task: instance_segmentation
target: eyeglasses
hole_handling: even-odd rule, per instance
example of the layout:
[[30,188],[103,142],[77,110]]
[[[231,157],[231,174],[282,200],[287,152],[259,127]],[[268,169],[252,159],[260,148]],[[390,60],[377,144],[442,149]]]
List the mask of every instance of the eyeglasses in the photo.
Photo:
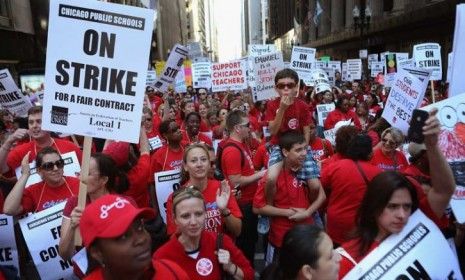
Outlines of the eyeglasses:
[[287,87],[287,88],[291,89],[295,88],[296,84],[294,83],[278,83],[277,85],[276,83],[276,88],[281,89],[283,89]]
[[49,162],[43,163],[40,167],[40,169],[47,170],[45,171],[50,171],[54,169],[54,165],[55,166],[59,169],[62,169],[64,166],[64,161],[65,160],[61,159],[54,162]]
[[152,118],[146,118],[145,121],[152,121]]
[[389,145],[397,145],[397,142],[396,142],[392,140],[386,139],[382,139],[382,142],[387,143]]

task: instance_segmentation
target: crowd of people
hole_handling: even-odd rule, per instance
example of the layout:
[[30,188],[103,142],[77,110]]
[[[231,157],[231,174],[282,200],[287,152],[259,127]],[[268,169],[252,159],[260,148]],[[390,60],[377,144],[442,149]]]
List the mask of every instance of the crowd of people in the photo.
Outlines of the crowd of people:
[[[171,88],[164,94],[150,86],[146,87],[139,144],[134,144],[98,139],[93,141],[88,175],[78,178],[64,175],[63,153],[75,152],[79,160],[82,156],[82,137],[64,136],[42,130],[42,107],[37,106],[30,108],[27,120],[16,118],[6,111],[2,111],[1,126],[0,168],[1,174],[0,213],[15,216],[38,212],[65,201],[58,254],[67,261],[85,247],[89,265],[86,272],[74,267],[75,276],[84,279],[253,279],[260,274],[262,279],[341,279],[390,235],[402,231],[415,209],[421,209],[455,245],[463,270],[465,259],[465,225],[457,223],[448,206],[455,189],[453,174],[438,145],[440,125],[433,109],[423,128],[424,144],[407,143],[403,134],[381,117],[383,105],[390,91],[372,80],[360,82],[342,82],[338,74],[332,91],[316,92],[314,88],[303,84],[294,70],[284,69],[275,74],[276,99],[253,103],[250,91],[212,93],[207,90],[188,87],[186,93],[177,93]],[[154,173],[178,169],[181,177],[178,188],[159,206]],[[262,272],[256,267],[255,256],[259,231],[266,239],[266,267]],[[332,104],[336,105],[320,127],[316,109],[318,104]],[[78,207],[79,179],[87,185],[86,207]],[[28,187],[26,183],[31,174],[29,163],[33,161],[42,180]],[[343,120],[351,124],[338,127],[334,144],[324,138],[323,131],[335,128]],[[436,101],[446,97],[446,90],[437,85]],[[80,232],[83,241],[82,246],[75,246],[75,232]],[[166,209],[166,224],[161,218],[160,209]],[[155,147],[150,144],[156,137],[162,144]],[[0,267],[0,275],[9,273],[8,267]],[[20,257],[21,262],[31,262],[26,254]],[[430,103],[428,90],[422,105]],[[17,235],[18,246],[25,246],[21,237]],[[14,172],[19,167],[21,174],[17,179]],[[408,156],[402,146],[407,146]]]

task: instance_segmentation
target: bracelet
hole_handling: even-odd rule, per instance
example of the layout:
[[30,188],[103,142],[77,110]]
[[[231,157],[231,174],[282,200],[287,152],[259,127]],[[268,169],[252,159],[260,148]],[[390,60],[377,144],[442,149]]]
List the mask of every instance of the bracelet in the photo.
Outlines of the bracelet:
[[231,215],[231,211],[229,209],[229,212],[227,214],[221,213],[222,217],[224,217],[225,218],[230,216]]

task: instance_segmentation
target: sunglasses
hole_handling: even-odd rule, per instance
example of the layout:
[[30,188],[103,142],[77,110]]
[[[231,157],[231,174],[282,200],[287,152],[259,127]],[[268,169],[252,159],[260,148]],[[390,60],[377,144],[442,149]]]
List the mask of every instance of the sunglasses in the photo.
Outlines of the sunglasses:
[[294,83],[278,83],[277,85],[276,83],[276,88],[281,89],[283,89],[287,87],[287,88],[291,89],[295,88],[296,84]]
[[50,171],[54,169],[54,165],[55,166],[59,169],[62,169],[64,166],[64,161],[65,160],[61,159],[54,162],[49,162],[43,163],[40,167],[40,169],[47,170],[45,171]]
[[152,118],[146,118],[145,121],[152,121]]

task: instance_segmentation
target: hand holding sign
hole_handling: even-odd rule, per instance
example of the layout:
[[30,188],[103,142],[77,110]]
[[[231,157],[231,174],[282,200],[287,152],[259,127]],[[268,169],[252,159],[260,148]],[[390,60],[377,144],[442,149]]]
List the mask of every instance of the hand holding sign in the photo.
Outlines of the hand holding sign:
[[71,228],[76,229],[79,225],[83,210],[83,208],[79,206],[76,206],[72,211],[70,216],[70,220]]

